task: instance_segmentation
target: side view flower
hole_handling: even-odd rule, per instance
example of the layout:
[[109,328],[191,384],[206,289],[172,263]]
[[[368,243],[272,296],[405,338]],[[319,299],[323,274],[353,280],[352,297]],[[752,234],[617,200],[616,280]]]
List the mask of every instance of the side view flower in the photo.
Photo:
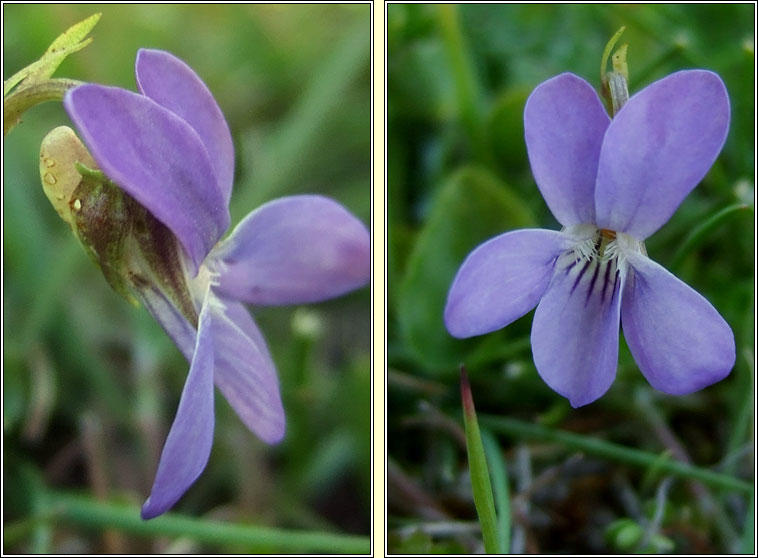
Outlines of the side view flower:
[[[168,52],[142,49],[135,60],[138,92],[88,83],[67,92],[63,104],[92,155],[90,160],[70,129],[55,129],[42,144],[41,171],[47,194],[115,289],[129,298],[132,292],[164,328],[191,364],[174,421],[165,443],[150,496],[142,507],[142,518],[153,518],[171,508],[204,470],[211,450],[214,428],[214,383],[247,427],[268,444],[280,441],[286,427],[275,367],[261,332],[243,304],[276,305],[308,303],[336,297],[367,284],[370,278],[370,243],[368,230],[356,217],[330,198],[314,195],[287,196],[267,203],[248,214],[225,240],[220,240],[230,226],[229,204],[234,176],[234,151],[230,130],[211,92],[191,68]],[[77,171],[73,185],[63,190],[61,176]]]
[[524,114],[526,146],[535,180],[550,210],[563,227],[560,232],[540,229],[510,231],[481,244],[465,259],[449,291],[444,317],[448,332],[457,337],[480,335],[505,327],[537,306],[530,335],[535,366],[546,383],[577,407],[595,401],[609,389],[615,377],[618,358],[619,322],[636,363],[652,386],[668,394],[688,394],[721,380],[729,374],[735,362],[735,344],[731,328],[707,300],[647,256],[643,242],[663,225],[708,171],[725,143],[731,111],[725,85],[716,74],[703,70],[677,71],[634,94],[611,121],[590,83],[568,72],[545,81],[534,90],[527,101]]

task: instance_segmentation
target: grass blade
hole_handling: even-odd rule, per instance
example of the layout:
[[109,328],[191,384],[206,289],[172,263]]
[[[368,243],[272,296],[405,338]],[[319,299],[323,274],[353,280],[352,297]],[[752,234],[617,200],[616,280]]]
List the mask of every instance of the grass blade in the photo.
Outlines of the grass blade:
[[486,552],[490,554],[500,553],[500,544],[498,540],[497,521],[488,467],[478,425],[473,399],[470,386],[465,368],[461,365],[461,389],[467,450],[472,488],[475,504],[479,518]]

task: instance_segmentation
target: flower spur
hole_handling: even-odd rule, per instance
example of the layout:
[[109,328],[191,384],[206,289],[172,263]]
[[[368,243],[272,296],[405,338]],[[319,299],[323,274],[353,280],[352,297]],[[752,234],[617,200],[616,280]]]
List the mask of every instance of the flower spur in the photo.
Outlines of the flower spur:
[[653,387],[670,394],[688,394],[727,377],[735,362],[735,339],[729,326],[707,300],[647,256],[643,241],[661,227],[711,167],[725,142],[729,124],[729,101],[724,84],[716,74],[702,69],[676,72],[652,84],[630,98],[611,121],[590,83],[568,72],[547,80],[532,91],[524,110],[525,139],[535,181],[553,215],[563,227],[560,232],[540,229],[510,231],[481,244],[465,259],[449,291],[444,317],[447,330],[456,337],[467,337],[499,330],[536,307],[530,341],[537,370],[546,383],[577,407],[595,401],[611,387],[617,370],[619,323],[640,370]]
[[190,66],[165,51],[141,49],[135,62],[139,93],[90,83],[68,91],[63,104],[92,155],[68,128],[57,128],[42,142],[41,171],[46,194],[116,290],[129,299],[133,293],[168,333],[191,364],[175,418],[164,446],[151,492],[142,509],[142,518],[152,518],[170,509],[204,470],[211,450],[214,427],[214,384],[218,387],[245,425],[268,444],[282,439],[286,425],[275,367],[262,335],[243,303],[270,305],[310,303],[338,296],[367,284],[370,277],[370,244],[368,230],[358,219],[333,200],[313,194],[274,199],[248,214],[225,240],[220,240],[231,222],[228,207],[234,175],[234,151],[230,130],[212,94]]

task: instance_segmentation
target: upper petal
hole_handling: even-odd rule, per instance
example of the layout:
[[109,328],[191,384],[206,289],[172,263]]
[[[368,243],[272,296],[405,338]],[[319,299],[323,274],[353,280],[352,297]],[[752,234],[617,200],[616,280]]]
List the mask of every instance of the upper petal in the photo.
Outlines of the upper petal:
[[721,380],[729,374],[735,363],[735,342],[731,328],[708,301],[661,266],[644,255],[629,255],[629,262],[633,268],[625,288],[622,306],[622,323],[626,341],[640,369],[653,387],[670,394],[687,394]]
[[543,295],[553,274],[556,257],[567,248],[565,236],[558,232],[538,229],[512,231],[486,241],[471,252],[460,268],[449,291],[444,316],[447,329],[454,337],[467,337],[483,334],[502,328],[531,310]]
[[266,443],[275,443],[281,440],[285,431],[285,419],[275,367],[262,336],[249,313],[241,304],[222,297],[216,297],[217,305],[214,313],[213,336],[216,355],[215,383],[246,426]]
[[225,198],[216,186],[215,175],[206,150],[196,131],[183,120],[147,97],[118,88],[87,84],[69,91],[63,99],[66,110],[82,135],[96,162],[106,175],[133,197],[176,235],[195,266],[195,272],[212,247],[229,226],[230,217]]
[[595,196],[598,227],[624,232],[640,240],[647,238],[667,221],[682,201],[707,173],[724,144],[728,131],[730,115],[729,99],[723,82],[715,73],[703,70],[689,70],[674,73],[650,85],[632,97],[614,118],[606,134],[600,156]]
[[370,278],[370,237],[367,229],[357,218],[333,200],[316,195],[303,195],[282,198],[266,203],[242,220],[229,238],[222,243],[214,254],[217,268],[220,274],[218,291],[228,296],[251,303],[272,305],[314,302],[337,296],[366,284]]
[[524,115],[525,139],[534,178],[549,208],[557,220],[564,226],[595,222],[594,193],[597,168],[603,137],[610,120],[600,100],[591,85],[574,74],[564,73],[544,82],[535,89],[527,100]]
[[200,315],[197,341],[188,376],[183,389],[176,416],[163,449],[151,493],[142,508],[142,519],[148,519],[158,516],[172,507],[201,474],[207,463],[212,446],[214,426],[214,396],[213,389],[214,367],[214,340],[212,336],[212,318],[208,296]]
[[228,204],[233,184],[234,174],[234,148],[230,131],[222,112],[209,89],[194,71],[184,62],[166,51],[147,49],[140,49],[137,54],[135,67],[138,88],[142,93],[187,122],[199,135],[207,151],[216,176],[218,185],[224,196],[225,203]]
[[623,280],[614,260],[601,262],[597,259],[578,261],[569,253],[559,259],[553,279],[535,312],[531,335],[532,348],[535,365],[540,375],[550,387],[568,399],[574,408],[592,402],[604,394],[613,382],[617,368],[619,331],[620,295]]

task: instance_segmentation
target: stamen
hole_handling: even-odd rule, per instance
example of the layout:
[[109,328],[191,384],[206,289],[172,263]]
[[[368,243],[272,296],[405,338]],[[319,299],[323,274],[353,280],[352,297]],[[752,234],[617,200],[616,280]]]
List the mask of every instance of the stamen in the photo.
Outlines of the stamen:
[[591,260],[596,257],[600,238],[597,233],[591,237],[582,240],[573,246],[573,252],[577,263],[583,260]]

